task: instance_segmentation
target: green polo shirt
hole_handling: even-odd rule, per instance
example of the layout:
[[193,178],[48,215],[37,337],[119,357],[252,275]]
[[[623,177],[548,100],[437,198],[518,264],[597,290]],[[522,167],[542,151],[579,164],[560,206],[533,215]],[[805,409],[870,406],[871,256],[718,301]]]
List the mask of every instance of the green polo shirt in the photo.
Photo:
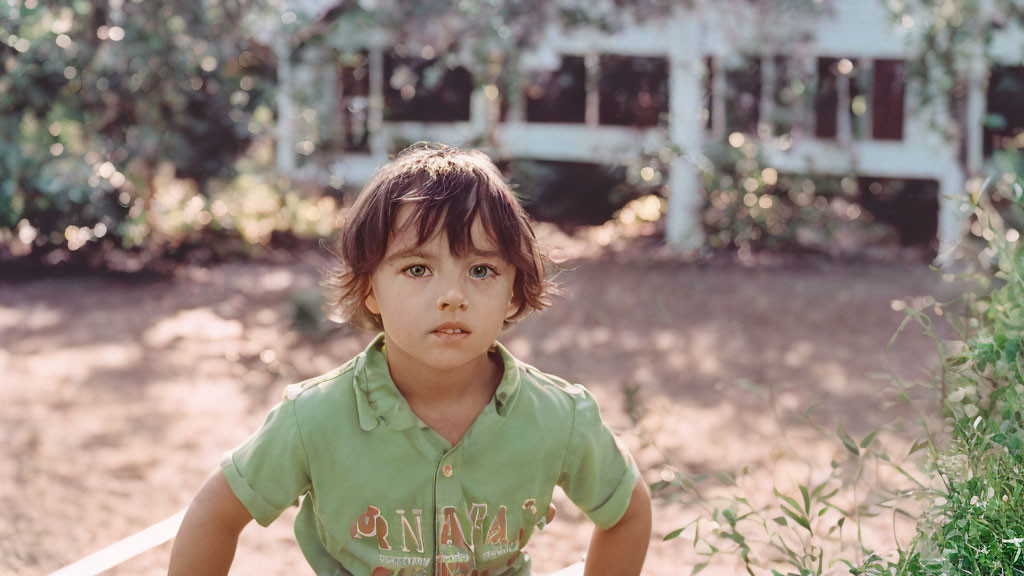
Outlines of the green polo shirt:
[[273,408],[260,430],[223,458],[221,468],[232,489],[257,522],[265,527],[302,497],[294,531],[304,555],[318,575],[384,576],[489,576],[530,574],[529,555],[520,553],[536,527],[542,529],[554,486],[561,486],[570,499],[600,528],[615,525],[626,510],[639,475],[635,462],[603,423],[595,400],[587,390],[518,361],[498,342],[493,349],[504,362],[504,374],[493,398],[454,447],[414,415],[389,375],[382,333],[360,355],[332,372],[286,388],[284,400]]

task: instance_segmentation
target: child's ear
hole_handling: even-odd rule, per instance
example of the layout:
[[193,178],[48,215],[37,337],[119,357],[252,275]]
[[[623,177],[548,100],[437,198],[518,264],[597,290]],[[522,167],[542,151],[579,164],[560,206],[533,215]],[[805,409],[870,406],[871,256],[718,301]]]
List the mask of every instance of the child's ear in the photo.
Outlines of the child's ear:
[[380,310],[376,299],[371,289],[369,293],[364,300],[364,304],[371,314],[378,315],[380,314]]
[[506,312],[505,320],[507,320],[518,312],[519,306],[518,299],[513,295],[510,299]]

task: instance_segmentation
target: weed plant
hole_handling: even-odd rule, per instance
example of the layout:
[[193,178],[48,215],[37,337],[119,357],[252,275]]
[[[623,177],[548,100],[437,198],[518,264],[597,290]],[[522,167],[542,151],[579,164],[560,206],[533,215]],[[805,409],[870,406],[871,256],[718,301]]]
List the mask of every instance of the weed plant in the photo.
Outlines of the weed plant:
[[[717,556],[737,556],[750,575],[799,576],[845,573],[859,575],[1024,575],[1024,362],[1024,250],[1019,231],[1008,225],[994,204],[1010,204],[1012,214],[1024,212],[1024,180],[1016,177],[976,186],[965,202],[972,212],[971,235],[983,241],[974,264],[956,274],[936,269],[951,281],[960,279],[968,289],[951,301],[938,302],[930,296],[908,304],[898,300],[893,307],[905,316],[890,345],[909,324],[916,323],[935,341],[943,367],[931,380],[911,383],[894,374],[885,375],[890,389],[920,412],[920,435],[900,461],[896,461],[876,437],[878,428],[856,441],[839,423],[829,435],[845,448],[846,462],[832,462],[832,472],[823,482],[801,485],[788,494],[776,487],[771,505],[754,507],[740,492],[734,475],[716,474],[717,485],[731,489],[726,498],[704,496],[709,477],[675,473],[674,478],[653,484],[654,491],[701,507],[706,513],[665,536],[665,541],[691,535],[695,552],[705,558],[691,570],[696,575]],[[877,551],[864,545],[861,519],[887,511],[916,519],[915,535],[905,547],[897,541],[895,550]],[[922,410],[910,396],[911,387],[927,385],[941,404],[942,430],[931,430]],[[890,467],[906,482],[894,490],[878,484],[866,495],[861,493],[865,470]],[[933,331],[933,320],[942,317],[956,337],[945,341]],[[857,547],[842,543],[843,528],[857,530]]]

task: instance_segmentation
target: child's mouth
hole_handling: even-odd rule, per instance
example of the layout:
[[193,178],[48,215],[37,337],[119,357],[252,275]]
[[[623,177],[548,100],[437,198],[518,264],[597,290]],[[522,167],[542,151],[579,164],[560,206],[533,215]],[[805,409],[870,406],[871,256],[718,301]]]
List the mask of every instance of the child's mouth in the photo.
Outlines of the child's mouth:
[[441,325],[443,326],[432,331],[431,334],[443,340],[455,340],[463,338],[471,334],[468,330],[462,327],[457,327],[449,325]]

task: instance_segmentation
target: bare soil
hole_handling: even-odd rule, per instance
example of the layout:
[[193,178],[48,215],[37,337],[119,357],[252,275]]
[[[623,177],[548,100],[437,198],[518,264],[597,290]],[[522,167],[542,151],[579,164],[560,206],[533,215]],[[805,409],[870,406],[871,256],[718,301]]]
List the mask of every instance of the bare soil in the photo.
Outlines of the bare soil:
[[[557,279],[569,294],[510,330],[501,338],[514,354],[541,369],[587,385],[599,400],[604,416],[635,455],[649,482],[671,477],[672,469],[686,476],[749,470],[739,483],[753,503],[768,502],[774,485],[795,495],[795,484],[824,480],[847,453],[833,433],[838,419],[856,440],[882,426],[877,442],[898,459],[921,432],[910,409],[895,403],[874,374],[893,371],[917,379],[939,366],[933,343],[913,327],[888,352],[885,347],[904,315],[891,309],[891,301],[949,290],[924,262],[838,262],[786,259],[747,265],[734,261],[689,264],[641,242],[619,249],[598,246],[591,230],[566,236],[544,226],[542,234],[565,269]],[[329,370],[358,353],[374,335],[345,327],[310,335],[295,329],[296,304],[315,297],[322,254],[298,253],[287,263],[236,263],[207,267],[187,265],[168,277],[81,276],[0,282],[0,430],[5,447],[0,464],[0,574],[46,574],[161,520],[186,507],[221,455],[257,428],[286,385]],[[692,549],[692,528],[677,540],[661,540],[703,511],[677,490],[656,493],[654,527],[645,575],[687,574],[701,558]],[[291,534],[291,511],[268,529],[252,525],[243,532],[232,574],[302,575],[307,569]],[[585,552],[591,529],[583,515],[559,493],[557,518],[529,544],[537,572],[548,573],[574,562]],[[112,575],[165,574],[171,543],[153,549],[111,570]],[[863,518],[865,545],[894,548],[892,517]],[[705,573],[738,574],[743,567],[733,558],[714,563]],[[897,532],[905,546],[914,524],[901,519]],[[924,414],[934,416],[937,404],[922,390]],[[808,421],[797,416],[815,406]]]

